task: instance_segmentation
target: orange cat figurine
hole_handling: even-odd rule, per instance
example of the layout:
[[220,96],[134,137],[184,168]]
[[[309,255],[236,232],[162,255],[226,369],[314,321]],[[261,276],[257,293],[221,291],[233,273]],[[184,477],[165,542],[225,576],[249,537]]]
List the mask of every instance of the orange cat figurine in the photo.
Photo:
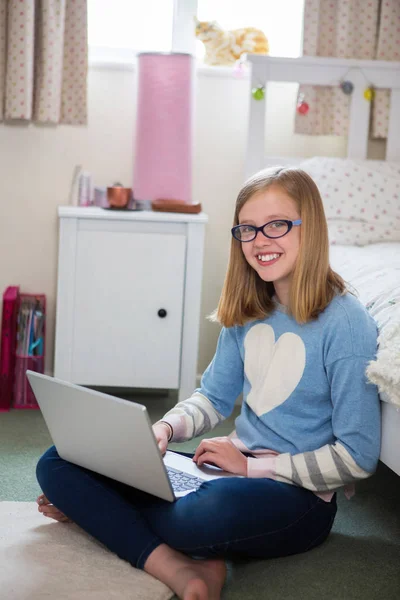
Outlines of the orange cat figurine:
[[249,27],[238,29],[225,31],[214,21],[200,21],[195,17],[196,27],[195,31],[197,39],[201,40],[204,44],[206,51],[204,62],[209,65],[234,65],[241,55],[245,53],[268,54],[269,50],[268,40],[263,32],[256,28]]

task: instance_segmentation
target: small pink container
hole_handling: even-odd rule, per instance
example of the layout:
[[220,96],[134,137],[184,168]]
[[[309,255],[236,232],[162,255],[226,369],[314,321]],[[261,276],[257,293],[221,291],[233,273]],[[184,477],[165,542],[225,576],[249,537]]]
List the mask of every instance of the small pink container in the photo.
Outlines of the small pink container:
[[190,54],[176,53],[143,53],[138,55],[138,98],[134,160],[133,194],[135,199],[141,201],[150,201],[160,199],[177,200],[192,203],[192,161],[193,71],[193,58]]

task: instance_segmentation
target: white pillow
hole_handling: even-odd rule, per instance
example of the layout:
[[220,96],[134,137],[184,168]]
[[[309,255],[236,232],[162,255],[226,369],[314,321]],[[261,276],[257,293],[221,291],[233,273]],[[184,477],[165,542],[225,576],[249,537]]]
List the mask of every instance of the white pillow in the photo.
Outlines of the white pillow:
[[378,172],[383,175],[390,176],[395,178],[400,179],[400,162],[381,161],[375,160],[353,160],[357,165],[364,166],[371,170]]
[[[299,166],[313,178],[320,191],[329,228],[332,243],[347,245],[362,245],[385,241],[400,241],[400,166],[395,163],[382,163],[382,161],[359,161],[348,159],[321,157],[315,157],[302,162]],[[346,228],[346,223],[351,226]]]
[[400,233],[398,229],[393,230],[385,224],[377,222],[373,224],[359,221],[334,219],[327,219],[328,225],[329,243],[333,245],[344,245],[363,246],[374,243],[390,241],[399,241]]

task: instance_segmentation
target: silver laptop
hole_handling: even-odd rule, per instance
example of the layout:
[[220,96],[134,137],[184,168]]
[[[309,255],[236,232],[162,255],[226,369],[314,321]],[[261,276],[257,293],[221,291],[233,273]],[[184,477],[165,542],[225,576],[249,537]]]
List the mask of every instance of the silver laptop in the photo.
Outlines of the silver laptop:
[[234,475],[212,466],[198,467],[190,458],[168,451],[164,457],[160,453],[145,406],[27,370],[27,376],[51,436],[59,454],[63,459],[164,499],[170,501],[194,491],[205,481]]

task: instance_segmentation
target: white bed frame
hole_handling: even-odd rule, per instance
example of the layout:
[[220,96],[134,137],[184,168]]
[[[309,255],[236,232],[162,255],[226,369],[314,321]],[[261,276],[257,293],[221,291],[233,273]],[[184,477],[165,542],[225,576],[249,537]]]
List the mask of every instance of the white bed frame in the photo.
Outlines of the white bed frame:
[[[353,83],[354,88],[351,98],[347,152],[347,157],[357,159],[367,159],[368,135],[371,103],[365,100],[363,95],[367,85],[391,90],[391,102],[389,120],[389,130],[386,148],[386,160],[400,162],[400,62],[373,61],[313,57],[290,58],[270,57],[258,55],[248,55],[247,60],[251,67],[249,92],[250,100],[249,122],[247,140],[245,168],[246,178],[268,165],[281,164],[298,164],[304,158],[279,157],[265,156],[268,143],[266,121],[266,104],[268,100],[268,82],[291,82],[310,85],[337,86],[344,79]],[[400,408],[386,402],[381,402],[382,426],[382,440],[380,460],[400,476]],[[251,94],[251,89],[264,85],[265,93],[263,100],[255,100]]]

